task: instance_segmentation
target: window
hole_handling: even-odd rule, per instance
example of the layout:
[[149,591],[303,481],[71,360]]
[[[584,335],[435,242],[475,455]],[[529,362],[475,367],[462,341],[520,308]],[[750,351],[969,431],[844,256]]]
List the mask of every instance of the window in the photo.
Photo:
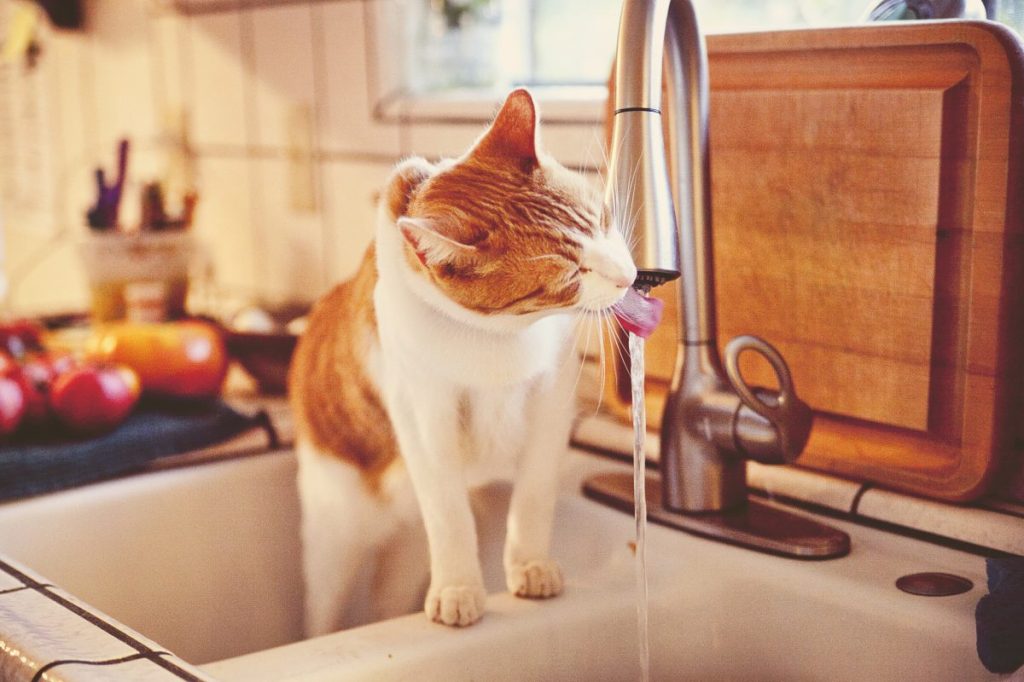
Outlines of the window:
[[[416,93],[461,87],[574,85],[605,84],[614,53],[621,0],[407,0],[413,50],[407,67],[407,86]],[[765,2],[761,0],[696,0],[695,4],[703,31],[713,33],[846,24],[856,22],[865,10],[861,3],[848,0],[798,0]]]

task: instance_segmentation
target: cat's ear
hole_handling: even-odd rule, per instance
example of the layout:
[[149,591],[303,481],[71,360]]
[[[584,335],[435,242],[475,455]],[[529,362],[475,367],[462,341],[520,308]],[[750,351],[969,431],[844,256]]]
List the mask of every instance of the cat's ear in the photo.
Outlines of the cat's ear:
[[396,220],[405,213],[414,190],[435,172],[435,167],[424,159],[419,157],[413,157],[403,161],[396,166],[387,183],[385,194],[385,201],[392,220]]
[[513,91],[507,98],[490,127],[479,140],[471,153],[473,155],[510,160],[514,162],[525,170],[531,170],[538,164],[537,151],[537,113],[532,95],[525,89],[520,88]]
[[433,266],[441,263],[464,262],[474,256],[477,252],[477,246],[462,243],[443,234],[439,231],[436,223],[428,219],[403,216],[398,219],[396,223],[406,241],[413,249],[421,263],[427,266]]

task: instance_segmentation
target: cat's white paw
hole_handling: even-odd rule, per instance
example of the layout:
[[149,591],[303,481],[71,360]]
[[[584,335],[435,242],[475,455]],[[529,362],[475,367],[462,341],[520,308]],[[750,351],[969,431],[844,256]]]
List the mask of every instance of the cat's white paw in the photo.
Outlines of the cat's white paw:
[[563,588],[563,580],[560,566],[556,561],[548,559],[533,560],[520,564],[515,564],[506,567],[506,580],[509,591],[518,597],[531,598],[549,598],[559,595]]
[[459,586],[432,587],[428,592],[425,604],[425,613],[432,621],[451,626],[465,627],[478,621],[483,615],[486,596],[485,590],[480,586]]

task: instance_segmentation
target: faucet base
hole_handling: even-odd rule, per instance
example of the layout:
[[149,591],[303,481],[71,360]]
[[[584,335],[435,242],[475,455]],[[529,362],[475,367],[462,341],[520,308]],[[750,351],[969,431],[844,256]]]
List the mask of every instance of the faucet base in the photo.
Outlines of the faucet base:
[[[788,512],[749,498],[744,506],[729,511],[688,514],[671,511],[663,507],[660,477],[648,474],[646,485],[648,520],[699,536],[775,555],[806,560],[823,560],[845,556],[850,550],[850,538],[846,533],[799,515]],[[633,478],[630,474],[617,472],[596,475],[584,482],[583,492],[589,498],[628,513],[634,512]]]

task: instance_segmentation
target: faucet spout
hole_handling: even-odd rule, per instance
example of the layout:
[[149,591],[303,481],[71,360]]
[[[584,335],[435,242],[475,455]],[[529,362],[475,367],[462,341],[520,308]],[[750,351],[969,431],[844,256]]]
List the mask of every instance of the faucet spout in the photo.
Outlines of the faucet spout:
[[616,96],[606,198],[606,202],[631,246],[638,273],[635,287],[650,288],[678,278],[680,274],[678,232],[671,194],[662,123],[661,83],[666,13],[653,2],[627,0],[622,13],[616,57]]
[[[706,52],[691,0],[624,0],[615,65],[615,104],[606,203],[631,244],[639,274],[633,286],[643,290],[678,278],[681,306],[676,365],[662,420],[660,491],[651,485],[646,494],[651,520],[696,534],[775,554],[816,559],[842,556],[849,551],[849,536],[822,524],[747,499],[746,458],[768,463],[791,462],[801,453],[810,435],[812,412],[796,395],[788,367],[779,352],[760,338],[740,335],[725,346],[725,368],[719,357],[716,336],[708,142],[708,85]],[[588,496],[627,511],[633,510],[633,481],[628,475],[610,474],[588,479],[583,490]],[[748,350],[763,356],[776,372],[778,390],[748,387],[739,368],[739,356]],[[666,103],[662,102],[662,70],[667,74]],[[668,122],[668,159],[663,131],[663,117]]]
[[[678,277],[681,309],[676,367],[662,422],[663,495],[666,506],[680,512],[719,511],[743,506],[747,499],[745,458],[771,462],[792,461],[800,454],[810,434],[811,410],[795,394],[787,365],[778,352],[760,338],[741,337],[728,344],[726,372],[718,355],[712,243],[712,220],[708,142],[708,67],[704,42],[691,0],[624,0],[615,63],[615,109],[606,200],[613,215],[619,217],[633,246],[633,256],[640,273],[634,286],[653,287]],[[779,379],[779,391],[754,390],[747,386],[738,368],[738,355],[748,349],[766,357]],[[667,156],[663,128],[665,122],[668,132]],[[662,102],[663,72],[667,96]]]

